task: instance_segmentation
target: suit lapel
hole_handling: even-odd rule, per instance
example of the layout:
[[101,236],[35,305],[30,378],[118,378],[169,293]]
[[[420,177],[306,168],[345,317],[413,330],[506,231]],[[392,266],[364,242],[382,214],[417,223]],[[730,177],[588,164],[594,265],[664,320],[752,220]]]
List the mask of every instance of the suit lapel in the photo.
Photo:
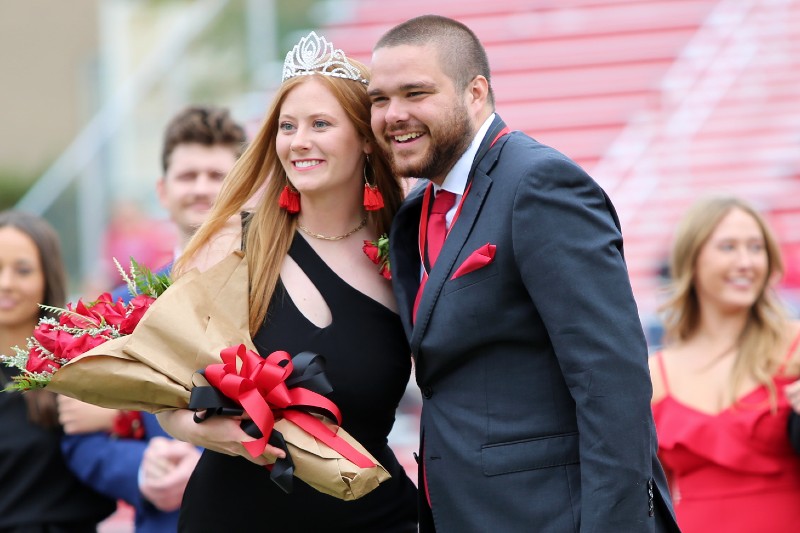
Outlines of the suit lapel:
[[459,217],[448,236],[427,281],[417,312],[416,320],[410,342],[412,352],[416,354],[436,302],[462,248],[471,231],[491,184],[491,179],[485,174],[475,174],[473,184],[465,200]]
[[474,226],[492,182],[488,172],[494,165],[500,152],[502,140],[492,146],[497,134],[506,126],[497,115],[482,142],[472,166],[468,183],[469,190],[464,200],[459,217],[447,237],[435,265],[431,271],[417,311],[417,315],[410,340],[410,345],[413,353],[418,355],[418,349],[430,318],[443,286],[453,271],[455,262]]
[[390,259],[393,287],[397,301],[398,309],[407,337],[410,338],[412,329],[412,313],[413,305],[420,282],[420,272],[421,266],[418,248],[418,234],[423,192],[428,183],[427,179],[416,187],[408,196],[395,216],[390,232]]

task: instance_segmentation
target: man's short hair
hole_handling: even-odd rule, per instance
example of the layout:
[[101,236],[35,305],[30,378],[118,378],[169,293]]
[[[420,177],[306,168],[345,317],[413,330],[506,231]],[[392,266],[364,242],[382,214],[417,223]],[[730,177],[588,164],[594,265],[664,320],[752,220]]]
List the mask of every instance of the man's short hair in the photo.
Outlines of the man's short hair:
[[169,165],[170,156],[178,145],[194,143],[209,146],[222,145],[230,147],[238,158],[244,150],[246,142],[246,136],[244,128],[232,119],[227,109],[208,106],[191,106],[183,110],[171,119],[166,129],[162,153],[162,163],[163,171],[166,172]]
[[442,70],[451,78],[457,90],[463,91],[478,74],[484,76],[489,84],[489,102],[494,107],[494,95],[491,85],[491,77],[488,59],[485,49],[473,31],[465,25],[453,19],[436,15],[423,15],[409,20],[396,26],[383,35],[375,46],[374,50],[386,47],[393,47],[403,45],[422,46],[431,44],[437,49]]

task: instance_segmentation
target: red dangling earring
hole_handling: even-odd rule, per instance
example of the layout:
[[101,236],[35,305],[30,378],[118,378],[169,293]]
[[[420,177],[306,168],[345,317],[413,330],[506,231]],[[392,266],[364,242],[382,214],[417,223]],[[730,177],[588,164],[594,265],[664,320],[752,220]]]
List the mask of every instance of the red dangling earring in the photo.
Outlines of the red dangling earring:
[[385,206],[383,197],[377,186],[371,186],[368,181],[367,176],[367,172],[366,170],[369,163],[369,157],[367,154],[366,162],[364,168],[364,180],[365,182],[363,200],[363,204],[366,211],[374,211],[382,209]]
[[366,211],[374,211],[382,209],[384,206],[384,201],[382,195],[377,187],[373,187],[366,183],[365,182],[364,193],[364,197],[363,204]]
[[300,193],[288,184],[286,184],[282,191],[279,198],[279,207],[291,214],[295,214],[300,212]]

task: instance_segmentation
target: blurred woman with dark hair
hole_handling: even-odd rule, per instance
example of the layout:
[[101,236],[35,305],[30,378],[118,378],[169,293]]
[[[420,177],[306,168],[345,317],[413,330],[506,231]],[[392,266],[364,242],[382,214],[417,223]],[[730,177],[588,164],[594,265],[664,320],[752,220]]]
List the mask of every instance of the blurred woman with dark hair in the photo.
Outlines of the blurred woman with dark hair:
[[[0,393],[0,476],[3,486],[0,496],[0,533],[78,533],[95,531],[98,523],[113,512],[116,503],[102,497],[78,481],[66,467],[60,452],[61,430],[59,426],[54,393],[42,390],[24,393]],[[63,307],[65,303],[66,277],[57,234],[46,221],[33,215],[16,211],[0,212],[0,354],[11,355],[11,346],[23,347],[39,321],[47,313],[38,304]],[[0,366],[0,383],[4,388],[13,377],[13,369]]]

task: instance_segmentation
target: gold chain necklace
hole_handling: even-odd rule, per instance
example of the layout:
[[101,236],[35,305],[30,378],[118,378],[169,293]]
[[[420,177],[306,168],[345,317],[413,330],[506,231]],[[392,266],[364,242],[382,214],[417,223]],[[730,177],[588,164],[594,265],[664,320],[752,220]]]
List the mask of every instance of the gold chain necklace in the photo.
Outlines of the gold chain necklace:
[[336,236],[328,236],[320,234],[313,232],[298,222],[297,227],[304,233],[314,238],[323,240],[332,241],[338,241],[350,236],[355,233],[361,229],[365,226],[367,221],[366,215],[361,221],[358,226],[344,234]]

